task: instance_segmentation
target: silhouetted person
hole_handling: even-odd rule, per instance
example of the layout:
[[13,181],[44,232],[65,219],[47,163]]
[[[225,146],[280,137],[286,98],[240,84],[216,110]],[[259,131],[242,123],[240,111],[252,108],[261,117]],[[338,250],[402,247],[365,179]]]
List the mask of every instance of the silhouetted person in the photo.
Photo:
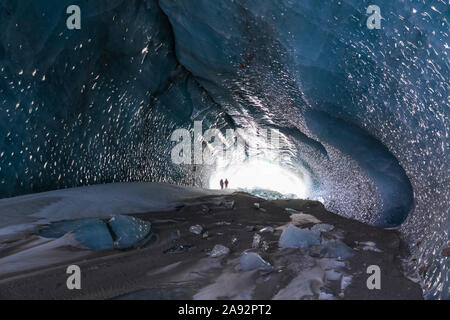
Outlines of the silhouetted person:
[[223,190],[224,184],[224,182],[222,178],[220,181],[221,190],[222,188]]
[[225,181],[225,187],[227,190],[228,186],[229,183],[227,179]]

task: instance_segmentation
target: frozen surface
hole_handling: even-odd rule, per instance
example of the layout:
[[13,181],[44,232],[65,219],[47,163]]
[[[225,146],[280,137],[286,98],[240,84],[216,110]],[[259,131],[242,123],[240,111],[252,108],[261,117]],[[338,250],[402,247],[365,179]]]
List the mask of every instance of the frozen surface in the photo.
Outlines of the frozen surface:
[[282,233],[279,240],[279,246],[282,248],[308,248],[311,246],[320,245],[320,233],[306,229],[302,229],[298,228],[293,225],[289,225]]

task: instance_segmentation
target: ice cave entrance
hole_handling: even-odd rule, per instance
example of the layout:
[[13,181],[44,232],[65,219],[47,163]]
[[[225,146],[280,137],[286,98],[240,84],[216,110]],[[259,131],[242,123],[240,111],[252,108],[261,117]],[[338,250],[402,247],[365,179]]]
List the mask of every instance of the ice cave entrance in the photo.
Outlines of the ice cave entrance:
[[222,168],[218,168],[210,175],[209,184],[210,189],[220,189],[220,180],[229,179],[229,189],[248,191],[250,193],[257,193],[256,190],[261,191],[274,191],[283,195],[304,199],[308,197],[308,187],[309,183],[307,177],[300,173],[279,164],[258,159],[247,161],[243,163],[230,165]]

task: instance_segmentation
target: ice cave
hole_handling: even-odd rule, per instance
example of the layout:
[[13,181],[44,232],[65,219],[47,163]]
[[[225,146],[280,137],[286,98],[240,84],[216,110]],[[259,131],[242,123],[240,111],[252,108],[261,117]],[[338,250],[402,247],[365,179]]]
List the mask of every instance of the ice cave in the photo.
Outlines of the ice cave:
[[[266,199],[302,199],[321,202],[328,211],[385,230],[397,230],[412,255],[406,267],[419,274],[424,299],[450,299],[449,260],[449,117],[450,113],[449,30],[450,4],[444,0],[215,0],[50,0],[34,1],[0,0],[0,251],[9,249],[8,237],[45,225],[34,237],[50,234],[61,242],[88,241],[93,247],[122,249],[134,246],[131,233],[151,244],[159,241],[144,235],[164,218],[150,224],[127,219],[125,214],[176,209],[180,197],[216,196],[238,190]],[[170,155],[177,142],[170,138],[176,129],[185,129],[195,145],[194,122],[202,121],[203,129],[214,128],[225,137],[226,130],[235,130],[242,141],[257,145],[256,151],[244,147],[242,160],[217,162],[211,165],[174,163]],[[22,256],[0,256],[0,272],[25,267],[20,262],[29,257],[53,260],[57,242],[38,242],[45,254],[25,248]],[[272,298],[296,297],[291,288],[303,288],[301,279],[316,276],[315,270],[300,275]],[[381,29],[368,29],[366,8],[375,3],[381,10]],[[81,20],[80,29],[68,29],[66,8],[74,4],[80,7]],[[276,265],[276,261],[244,252],[245,266]],[[273,146],[260,136],[264,129],[279,133],[279,153],[275,160]],[[227,280],[220,277],[193,297],[208,298]],[[199,144],[211,153],[220,151],[214,141],[206,139]],[[250,281],[249,272],[230,276],[242,285]],[[375,245],[360,245],[352,249],[376,254]],[[230,179],[230,191],[220,191],[219,179]],[[348,247],[334,239],[323,249]],[[185,252],[190,247],[186,244],[165,252]],[[247,287],[234,294],[234,298],[246,298]],[[296,219],[305,219],[306,214],[296,212]],[[149,287],[153,295],[167,295]],[[203,211],[217,210],[213,203]],[[256,210],[266,215],[254,199]],[[222,207],[232,208],[234,203],[229,202]],[[176,297],[185,293],[177,288]],[[99,238],[90,241],[94,232]],[[254,241],[264,243],[255,235]]]

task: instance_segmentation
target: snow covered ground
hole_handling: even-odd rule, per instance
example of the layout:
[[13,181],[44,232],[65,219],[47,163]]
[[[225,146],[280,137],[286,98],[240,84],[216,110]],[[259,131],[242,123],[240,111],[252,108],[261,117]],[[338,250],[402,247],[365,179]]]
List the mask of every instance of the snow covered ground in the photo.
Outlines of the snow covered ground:
[[108,218],[115,215],[170,210],[174,209],[176,205],[186,199],[209,195],[215,195],[231,193],[231,190],[211,190],[160,183],[117,183],[113,184],[97,185],[68,189],[64,189],[41,193],[27,195],[4,199],[0,199],[0,237],[33,228],[37,225],[44,224],[55,221],[80,219],[85,218]]

